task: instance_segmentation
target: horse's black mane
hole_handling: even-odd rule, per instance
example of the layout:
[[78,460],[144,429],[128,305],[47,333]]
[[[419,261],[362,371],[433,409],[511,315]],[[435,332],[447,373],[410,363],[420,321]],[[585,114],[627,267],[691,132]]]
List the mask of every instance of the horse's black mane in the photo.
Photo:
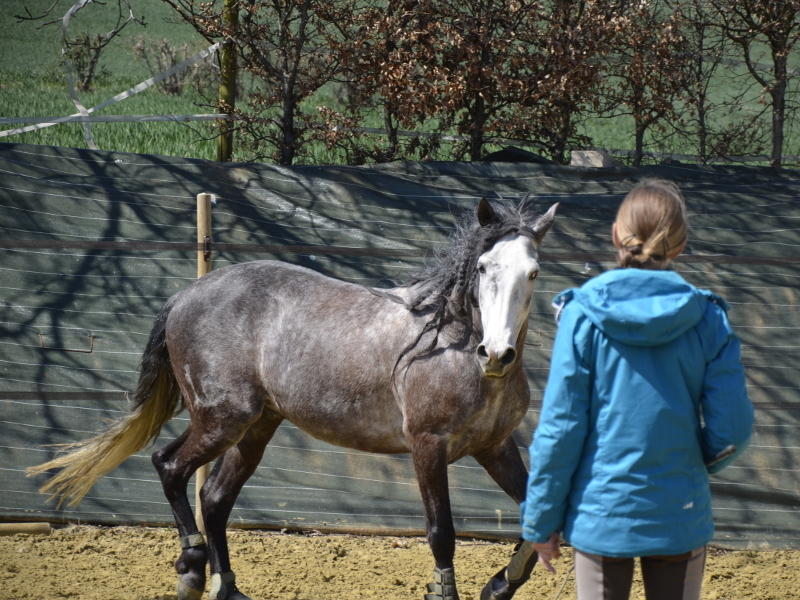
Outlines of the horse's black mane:
[[540,242],[533,228],[540,216],[524,200],[517,206],[498,204],[492,205],[494,216],[488,224],[480,225],[476,211],[468,211],[458,221],[449,248],[436,252],[429,264],[421,270],[413,274],[404,282],[404,286],[415,292],[404,304],[413,312],[432,310],[433,314],[415,341],[402,353],[397,365],[420,341],[428,332],[435,331],[433,339],[426,349],[420,351],[412,359],[419,358],[435,349],[439,334],[448,322],[459,321],[467,323],[469,333],[480,327],[480,323],[472,323],[472,316],[476,313],[477,301],[476,287],[478,259],[500,239],[509,234],[525,233]]
[[476,304],[475,285],[477,278],[477,260],[500,239],[509,234],[523,233],[536,237],[533,228],[540,216],[524,202],[516,207],[504,204],[493,205],[494,217],[490,223],[480,226],[475,210],[467,212],[457,221],[455,231],[452,235],[450,247],[436,252],[433,259],[426,267],[410,276],[403,285],[414,288],[418,292],[406,303],[411,310],[419,310],[427,306],[441,305],[454,317],[467,317]]

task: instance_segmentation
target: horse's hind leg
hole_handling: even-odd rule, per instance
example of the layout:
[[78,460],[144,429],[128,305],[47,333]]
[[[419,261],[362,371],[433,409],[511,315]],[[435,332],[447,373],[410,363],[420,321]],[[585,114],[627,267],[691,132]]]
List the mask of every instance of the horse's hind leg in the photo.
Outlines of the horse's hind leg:
[[238,409],[225,403],[199,409],[195,408],[190,424],[186,431],[168,445],[153,454],[152,460],[161,480],[165,495],[171,506],[178,528],[183,549],[175,565],[178,576],[178,600],[199,600],[204,590],[206,579],[205,567],[210,551],[205,540],[198,530],[195,519],[187,494],[188,481],[198,468],[215,460],[245,436],[250,426],[260,420],[263,404],[258,401],[238,403]]
[[180,537],[182,552],[175,564],[175,568],[179,576],[178,592],[179,600],[196,600],[201,597],[205,586],[205,567],[208,555],[205,542],[196,525],[194,514],[187,495],[188,482],[196,470],[208,461],[205,456],[199,455],[193,458],[190,453],[188,460],[182,459],[188,441],[192,434],[191,423],[185,432],[152,455],[152,461],[160,477],[165,495],[171,506]]
[[212,574],[211,600],[247,600],[246,596],[237,590],[230,562],[226,534],[226,525],[236,499],[244,484],[254,472],[261,460],[266,446],[283,419],[280,415],[267,410],[261,416],[247,431],[239,442],[227,450],[217,462],[201,492],[202,513],[208,536],[210,570]]
[[187,491],[189,480],[199,467],[212,461],[225,450],[203,434],[202,429],[191,422],[189,426],[180,436],[152,455],[152,461],[160,477],[165,495],[171,506],[179,532],[182,551],[175,564],[175,568],[178,575],[178,600],[200,600],[204,589],[206,580],[206,565],[208,558],[206,542],[197,527],[195,517],[187,495]]

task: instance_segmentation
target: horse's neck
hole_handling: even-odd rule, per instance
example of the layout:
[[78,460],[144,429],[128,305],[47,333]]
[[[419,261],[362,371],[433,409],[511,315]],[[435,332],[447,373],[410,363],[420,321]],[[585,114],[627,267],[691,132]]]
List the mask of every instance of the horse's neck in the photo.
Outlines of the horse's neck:
[[[407,306],[412,305],[416,305],[420,299],[430,294],[435,284],[430,281],[422,281],[406,286],[400,286],[386,290],[387,293],[393,295],[402,299]],[[423,308],[427,306],[433,305],[433,301],[424,301],[416,308]]]
[[[464,347],[477,346],[482,336],[480,312],[477,306],[470,306],[467,314],[455,315],[449,312],[444,325],[439,334],[439,346],[454,345]],[[429,281],[424,281],[407,286],[401,286],[385,290],[386,294],[402,300],[407,305],[417,304],[413,311],[420,320],[425,321],[432,318],[437,305],[434,298],[429,298],[418,304],[419,298],[426,295],[435,284]]]

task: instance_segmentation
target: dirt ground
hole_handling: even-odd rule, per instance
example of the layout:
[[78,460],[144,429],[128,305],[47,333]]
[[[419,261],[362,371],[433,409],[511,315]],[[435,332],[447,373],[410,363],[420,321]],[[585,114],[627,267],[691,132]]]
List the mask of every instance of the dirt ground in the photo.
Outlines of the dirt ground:
[[[432,580],[433,562],[425,538],[405,538],[231,530],[229,536],[233,567],[241,590],[256,600],[351,600],[355,598],[380,598],[386,600],[422,600],[424,584]],[[178,553],[177,535],[174,529],[158,528],[68,526],[46,535],[17,535],[0,537],[0,579],[3,598],[48,600],[64,598],[108,600],[176,600],[173,563]],[[713,551],[707,562],[703,592],[704,600],[800,600],[800,551]],[[456,573],[462,600],[478,600],[482,587],[491,576],[508,562],[512,544],[459,539],[456,557]],[[537,567],[531,580],[514,596],[520,600],[554,600],[572,564],[570,548],[564,548],[556,577]],[[558,600],[577,598],[571,574]],[[631,599],[644,599],[641,581],[637,576]]]

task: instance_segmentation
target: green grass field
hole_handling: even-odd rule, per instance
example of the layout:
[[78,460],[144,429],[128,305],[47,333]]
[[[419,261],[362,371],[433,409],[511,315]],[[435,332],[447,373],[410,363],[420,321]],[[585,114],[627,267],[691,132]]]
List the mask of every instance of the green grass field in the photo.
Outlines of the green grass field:
[[[0,47],[0,117],[63,116],[78,112],[68,94],[64,70],[60,63],[60,25],[40,26],[41,22],[17,22],[13,15],[22,14],[27,6],[34,15],[51,6],[53,0],[3,0],[3,9],[0,13],[0,31],[4,40]],[[174,49],[186,43],[195,53],[208,45],[189,25],[179,23],[169,7],[161,0],[131,0],[137,17],[144,17],[145,27],[131,23],[103,54],[100,63],[101,72],[91,92],[78,93],[82,103],[89,109],[152,76],[145,64],[136,59],[132,46],[134,38],[142,36],[154,41],[166,38]],[[215,159],[216,149],[211,124],[199,122],[187,123],[152,122],[148,123],[94,123],[91,127],[96,146],[105,150]],[[166,95],[153,87],[130,98],[99,111],[99,115],[171,115],[215,112],[199,93],[189,88],[180,96]],[[610,119],[587,119],[581,124],[582,132],[592,137],[595,147],[627,149],[633,148],[633,122],[628,116]],[[2,142],[25,143],[86,148],[82,125],[65,123],[33,132],[0,138]],[[90,5],[70,20],[69,35],[74,36],[83,30],[98,32],[110,30],[114,22],[116,2],[111,1],[105,6]],[[327,150],[317,143],[299,161],[319,164],[344,162],[342,152]],[[658,145],[649,137],[645,150],[652,152],[694,153],[692,148],[675,142]],[[797,125],[787,127],[786,155],[800,155],[800,138]],[[335,94],[326,89],[308,102],[308,106],[324,105],[338,108]],[[50,19],[60,18],[73,1],[57,4]],[[364,125],[380,128],[381,118],[377,116]],[[444,144],[440,154],[431,158],[448,159],[448,149]],[[487,153],[500,148],[488,143],[484,149]],[[247,155],[235,155],[234,159],[248,159]],[[19,126],[1,125],[0,129],[10,129]],[[216,90],[208,89],[208,95],[213,96]],[[723,85],[717,94],[726,93]]]
[[[23,13],[26,5],[34,15],[51,5],[53,0],[3,0],[3,9],[0,13],[0,32],[5,40],[0,49],[0,117],[34,116],[62,116],[76,113],[77,109],[68,94],[64,69],[60,65],[60,26],[39,27],[39,22],[16,23],[14,15]],[[167,21],[172,11],[160,0],[137,0],[132,4],[141,11],[136,17],[145,16],[146,27],[131,23],[102,55],[99,66],[108,75],[100,76],[92,92],[77,92],[81,102],[88,108],[105,101],[150,77],[150,73],[143,62],[136,60],[132,46],[134,37],[145,36],[153,40],[168,39],[173,48],[187,43],[197,51],[208,45],[191,27]],[[145,153],[213,159],[216,152],[215,142],[206,140],[212,134],[208,125],[199,122],[189,123],[152,122],[148,123],[93,123],[92,132],[97,148],[124,152]],[[215,111],[203,106],[203,98],[191,89],[180,96],[165,95],[153,87],[123,101],[101,110],[101,115],[159,115],[209,113]],[[5,142],[81,147],[86,147],[82,125],[65,124],[0,139]],[[110,30],[113,26],[111,1],[106,7],[87,7],[70,21],[70,36],[84,29],[94,32]],[[72,2],[55,7],[54,15],[59,18]]]

